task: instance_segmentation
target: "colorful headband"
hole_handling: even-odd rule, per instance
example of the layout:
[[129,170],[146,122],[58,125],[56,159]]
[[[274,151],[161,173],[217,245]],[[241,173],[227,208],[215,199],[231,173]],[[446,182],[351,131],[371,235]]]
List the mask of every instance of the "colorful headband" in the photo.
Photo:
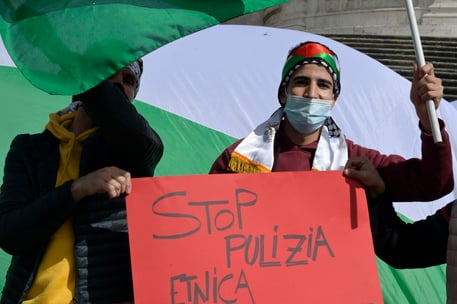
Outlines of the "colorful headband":
[[306,42],[299,45],[290,51],[282,72],[282,78],[280,88],[287,86],[291,76],[296,70],[305,64],[312,63],[319,64],[325,67],[333,78],[334,82],[333,92],[337,97],[339,94],[341,89],[340,84],[340,68],[337,56],[336,54],[323,44],[316,42]]
[[141,76],[143,71],[143,62],[141,58],[133,62],[127,66],[133,73],[135,75],[136,81],[136,85],[134,94],[134,98],[136,96],[139,90]]

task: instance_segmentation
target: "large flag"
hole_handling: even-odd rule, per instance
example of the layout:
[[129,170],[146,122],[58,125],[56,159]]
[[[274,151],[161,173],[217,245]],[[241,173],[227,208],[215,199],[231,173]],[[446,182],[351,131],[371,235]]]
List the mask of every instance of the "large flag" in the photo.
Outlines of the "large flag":
[[[282,68],[288,50],[303,40],[313,40],[328,44],[339,56],[342,69],[342,91],[332,114],[339,125],[349,138],[362,145],[374,148],[388,154],[394,153],[409,157],[420,156],[420,142],[416,115],[409,99],[410,82],[378,62],[338,42],[325,37],[297,31],[264,27],[225,25],[217,25],[177,40],[162,47],[144,57],[145,69],[140,90],[135,105],[162,137],[165,145],[165,154],[156,171],[157,176],[200,174],[207,173],[212,162],[223,149],[237,138],[247,135],[255,126],[267,118],[279,105],[276,96]],[[68,104],[70,96],[52,96],[36,89],[25,79],[0,47],[0,82],[2,86],[2,101],[0,115],[0,168],[3,168],[5,155],[14,134],[41,131],[48,119],[48,113],[58,110]],[[414,270],[395,270],[378,259],[378,266],[385,303],[445,303],[445,266],[440,266]],[[406,203],[396,204],[397,210],[410,219],[416,220],[424,217],[456,197],[455,191],[443,199],[429,203]],[[453,146],[457,146],[457,110],[444,99],[438,110],[438,116],[444,118]],[[0,256],[0,289],[3,284],[9,257],[3,252]]]
[[176,39],[232,18],[286,2],[287,0],[202,0],[195,1],[183,0],[104,0],[100,1],[78,0],[49,1],[45,0],[22,0],[14,1],[0,0],[0,34],[9,53],[18,68],[33,85],[52,94],[70,95],[84,91],[136,59]]

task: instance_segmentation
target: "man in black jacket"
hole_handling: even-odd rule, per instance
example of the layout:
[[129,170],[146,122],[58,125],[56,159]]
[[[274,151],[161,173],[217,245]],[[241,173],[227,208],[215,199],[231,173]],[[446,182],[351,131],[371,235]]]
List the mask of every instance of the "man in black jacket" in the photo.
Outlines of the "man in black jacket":
[[345,175],[358,181],[365,187],[368,199],[368,205],[374,248],[377,256],[389,265],[399,269],[410,268],[420,268],[434,266],[446,263],[446,255],[449,232],[449,223],[453,202],[446,205],[424,219],[410,223],[404,221],[397,214],[383,180],[372,163],[363,157],[349,159],[345,169]]
[[406,222],[398,216],[394,207],[387,197],[381,196],[369,203],[370,213],[370,220],[375,249],[378,257],[391,266],[400,269],[429,267],[447,263],[446,256],[449,233],[449,222],[451,215],[452,207],[454,202],[451,202],[437,210],[432,214],[423,219],[413,222]]
[[159,136],[136,110],[132,102],[138,90],[143,61],[137,60],[93,88],[75,97],[71,107],[50,115],[50,120],[41,134],[24,134],[16,136],[12,143],[5,162],[4,178],[0,194],[0,247],[12,256],[0,303],[102,303],[133,302],[133,292],[126,218],[125,195],[131,192],[131,178],[153,176],[155,168],[163,154],[163,145]]

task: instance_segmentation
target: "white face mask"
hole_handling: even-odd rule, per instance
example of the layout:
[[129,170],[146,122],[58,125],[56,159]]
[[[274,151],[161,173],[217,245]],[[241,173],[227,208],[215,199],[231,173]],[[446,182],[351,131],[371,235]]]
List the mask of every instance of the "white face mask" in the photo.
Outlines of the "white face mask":
[[326,100],[309,98],[298,96],[288,94],[284,110],[287,116],[287,119],[296,130],[303,134],[309,134],[315,131],[321,127],[327,118],[329,118],[331,114],[331,106],[333,102],[332,100]]

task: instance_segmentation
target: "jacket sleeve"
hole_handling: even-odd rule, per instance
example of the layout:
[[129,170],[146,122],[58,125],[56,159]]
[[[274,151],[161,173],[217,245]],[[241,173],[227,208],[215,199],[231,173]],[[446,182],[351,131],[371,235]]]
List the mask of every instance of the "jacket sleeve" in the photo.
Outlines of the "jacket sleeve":
[[375,253],[382,260],[388,264],[396,268],[420,268],[438,265],[446,263],[447,242],[449,233],[448,227],[450,214],[453,203],[450,203],[424,219],[412,223],[408,223],[404,221],[398,216],[390,199],[385,196],[383,196],[375,200],[369,200],[369,210],[371,227]]
[[226,148],[218,157],[214,162],[211,167],[209,173],[210,174],[230,173],[230,171],[228,171],[228,164],[230,160],[230,153]]
[[117,85],[108,81],[104,81],[95,87],[79,95],[83,106],[101,130],[103,136],[109,146],[111,153],[113,153],[121,168],[130,172],[133,177],[153,176],[156,167],[163,154],[163,144],[159,136],[151,127],[144,117],[140,115],[132,103],[127,98],[123,92]]
[[[36,148],[31,144],[29,135],[18,135],[13,141],[7,155],[5,163],[3,181],[0,191],[0,247],[6,252],[13,255],[20,255],[25,254],[32,248],[40,244],[46,243],[51,235],[72,215],[76,207],[70,192],[71,181],[55,188],[52,181],[40,181],[35,178],[36,172],[32,168],[41,164],[31,157],[29,152]],[[50,190],[39,193],[41,187],[38,183],[51,184]],[[56,175],[48,174],[47,178],[51,179]]]
[[372,162],[379,172],[389,190],[391,199],[396,202],[425,201],[431,201],[439,198],[447,194],[453,190],[454,184],[452,165],[452,154],[449,136],[444,127],[444,122],[440,120],[441,133],[443,141],[440,143],[434,143],[432,135],[421,133],[422,146],[421,150],[422,156],[418,158],[405,159],[398,155],[384,155],[375,150],[364,148],[349,142],[351,156],[365,155]]

